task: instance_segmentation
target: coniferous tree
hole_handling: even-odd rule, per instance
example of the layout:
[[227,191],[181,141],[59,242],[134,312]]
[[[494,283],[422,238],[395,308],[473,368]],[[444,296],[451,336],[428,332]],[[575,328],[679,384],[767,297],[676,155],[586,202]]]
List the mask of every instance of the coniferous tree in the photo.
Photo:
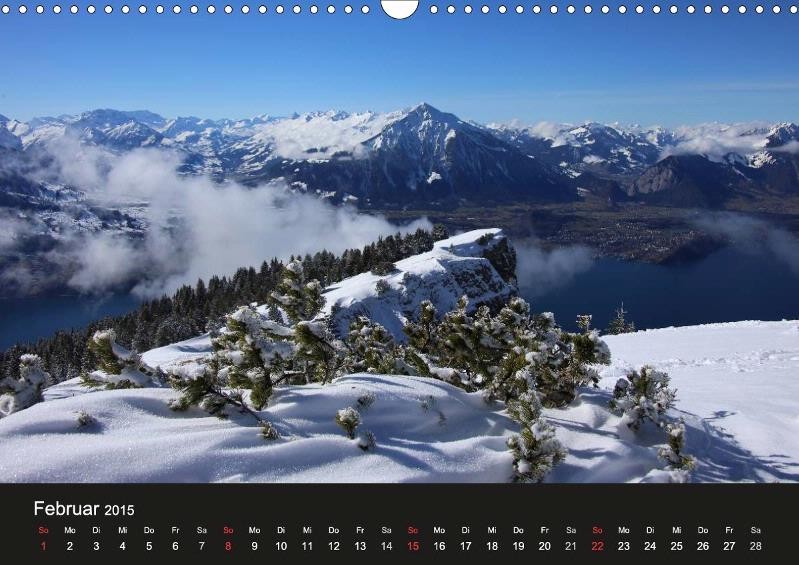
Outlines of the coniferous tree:
[[292,340],[293,332],[290,328],[269,320],[256,309],[254,305],[240,307],[226,318],[226,329],[211,341],[215,351],[211,364],[211,369],[219,383],[225,386],[248,389],[250,393],[250,401],[256,409],[260,409],[269,401],[275,381],[285,380],[289,360],[295,355],[295,347]]
[[470,391],[482,390],[487,400],[499,399],[506,402],[509,414],[522,426],[522,433],[508,443],[513,454],[517,480],[540,480],[549,469],[563,458],[563,449],[554,437],[554,431],[541,417],[541,404],[552,407],[566,405],[574,399],[580,387],[598,379],[596,371],[590,364],[610,362],[609,351],[606,345],[590,327],[590,316],[580,318],[581,333],[574,334],[560,330],[551,314],[531,315],[529,306],[522,298],[514,297],[494,316],[487,307],[480,307],[473,313],[469,313],[468,302],[464,296],[453,311],[448,313],[438,323],[432,303],[422,303],[418,321],[407,324],[405,330],[409,343],[405,356],[421,375],[439,378]]
[[637,371],[633,370],[624,378],[619,379],[614,387],[613,398],[610,402],[610,408],[623,416],[629,428],[638,431],[643,423],[648,419],[657,425],[661,425],[660,418],[672,405],[676,397],[676,392],[668,386],[670,380],[668,374],[657,370],[650,366],[643,366]]
[[521,426],[521,434],[508,438],[507,445],[514,457],[514,480],[521,482],[540,482],[559,463],[565,458],[566,453],[561,443],[556,439],[554,428],[541,417],[541,405],[534,391],[528,391],[508,402],[508,412]]
[[629,312],[624,309],[623,301],[621,305],[615,312],[615,317],[610,323],[605,333],[611,335],[617,335],[625,333],[631,333],[636,331],[635,323],[626,321],[626,316]]
[[347,370],[354,372],[364,372],[384,374],[395,374],[403,371],[404,364],[400,359],[402,353],[389,332],[381,325],[370,320],[364,316],[360,316],[351,322],[347,340],[348,352],[346,362]]
[[156,374],[154,370],[141,361],[141,356],[134,351],[130,351],[116,342],[116,332],[112,329],[95,332],[89,340],[88,349],[97,361],[98,369],[81,375],[82,384],[87,387],[96,388],[102,387],[108,389],[131,388],[139,388],[145,386],[151,382],[151,378]]
[[355,431],[361,422],[361,417],[357,410],[351,407],[347,407],[338,411],[335,416],[335,420],[338,425],[343,428],[348,438],[353,440],[355,437]]
[[412,348],[422,354],[431,354],[437,347],[437,310],[430,300],[424,300],[420,305],[417,321],[408,323],[404,326],[403,331],[408,338],[409,344]]
[[434,224],[431,234],[434,241],[439,241],[444,239],[448,239],[450,237],[448,229],[442,224]]
[[20,355],[19,371],[20,377],[16,379],[6,378],[0,381],[0,417],[28,408],[42,400],[42,390],[50,375],[44,370],[42,361],[39,356],[31,354]]
[[689,471],[695,467],[695,462],[694,458],[684,453],[685,443],[685,423],[680,419],[679,421],[665,424],[664,429],[667,439],[667,445],[659,450],[659,456],[667,462],[670,468],[674,470]]
[[283,310],[290,321],[295,324],[301,321],[311,320],[321,309],[325,303],[321,292],[322,288],[318,280],[307,280],[301,262],[295,260],[286,265],[283,272],[283,278],[275,290],[271,293],[270,298]]

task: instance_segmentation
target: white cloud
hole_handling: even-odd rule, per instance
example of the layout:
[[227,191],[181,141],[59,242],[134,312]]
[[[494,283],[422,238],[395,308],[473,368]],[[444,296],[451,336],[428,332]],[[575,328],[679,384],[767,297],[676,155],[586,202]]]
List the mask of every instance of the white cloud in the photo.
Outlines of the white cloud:
[[[205,177],[177,175],[178,155],[167,151],[154,149],[138,150],[119,156],[98,150],[63,145],[57,165],[67,171],[72,182],[81,182],[94,188],[92,196],[106,205],[127,201],[147,202],[143,218],[149,227],[144,238],[135,239],[119,233],[67,233],[59,246],[47,254],[48,259],[60,266],[68,276],[68,284],[81,291],[102,291],[127,282],[136,282],[134,292],[147,296],[170,292],[181,285],[214,275],[230,274],[241,266],[257,266],[265,260],[315,252],[324,249],[338,253],[348,248],[360,247],[384,235],[397,232],[398,228],[382,217],[362,214],[349,207],[335,207],[312,196],[288,193],[285,185],[276,183],[250,188],[233,183],[220,185]],[[431,226],[425,218],[398,231],[404,231]]]
[[765,146],[768,129],[767,125],[758,122],[728,125],[720,124],[704,124],[697,126],[686,126],[675,129],[676,144],[665,149],[661,158],[673,155],[706,155],[710,160],[722,161],[727,154],[734,153],[741,155],[746,155],[754,153],[760,150]]
[[579,274],[588,270],[593,265],[593,254],[589,248],[582,246],[561,247],[551,250],[545,250],[534,242],[522,242],[515,245],[517,253],[517,275],[519,286],[525,296],[540,296],[553,289],[569,283]]
[[766,252],[799,275],[799,239],[794,235],[783,229],[775,227],[761,220],[751,217],[733,213],[720,212],[703,214],[694,222],[699,228],[711,234],[728,240],[739,249],[760,255]]

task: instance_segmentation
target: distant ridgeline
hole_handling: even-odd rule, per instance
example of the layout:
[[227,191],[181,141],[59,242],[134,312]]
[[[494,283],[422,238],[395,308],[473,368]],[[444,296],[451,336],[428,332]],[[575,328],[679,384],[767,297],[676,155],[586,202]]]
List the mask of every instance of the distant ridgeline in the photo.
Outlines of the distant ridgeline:
[[[184,285],[171,297],[164,297],[146,302],[136,310],[124,315],[100,319],[79,330],[59,331],[54,336],[31,343],[15,345],[0,354],[0,380],[5,377],[19,378],[20,356],[27,353],[33,353],[41,357],[45,369],[51,376],[47,386],[73,378],[97,366],[97,360],[88,347],[89,338],[95,331],[112,328],[119,343],[138,351],[144,351],[200,335],[223,324],[224,315],[239,306],[255,302],[263,304],[282,278],[283,263],[276,259],[264,261],[258,271],[254,267],[240,268],[231,278],[214,276],[206,282],[200,279],[195,286]],[[393,262],[432,250],[434,242],[449,237],[445,227],[436,224],[431,231],[420,230],[406,235],[398,234],[382,238],[360,249],[348,249],[339,256],[325,250],[302,258],[303,268],[309,279],[317,279],[325,286],[360,273],[390,269]],[[497,270],[504,276],[515,271],[515,265],[497,264]]]

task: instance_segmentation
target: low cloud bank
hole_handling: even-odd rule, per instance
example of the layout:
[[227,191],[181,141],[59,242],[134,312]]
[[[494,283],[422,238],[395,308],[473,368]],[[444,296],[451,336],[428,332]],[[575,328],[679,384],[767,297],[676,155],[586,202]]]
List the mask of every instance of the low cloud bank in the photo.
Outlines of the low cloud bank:
[[[99,150],[65,143],[55,151],[57,174],[85,191],[91,201],[110,208],[124,207],[125,203],[147,203],[140,209],[141,219],[148,227],[143,237],[133,237],[122,231],[91,231],[69,230],[61,234],[55,247],[45,252],[43,257],[60,272],[39,275],[57,279],[80,292],[101,292],[131,284],[136,294],[149,297],[172,291],[181,285],[217,274],[229,274],[243,266],[257,266],[265,260],[315,252],[325,249],[336,253],[374,241],[379,236],[431,226],[425,218],[400,228],[381,217],[361,214],[351,208],[333,206],[313,196],[289,193],[284,183],[273,183],[251,189],[234,183],[217,184],[205,177],[179,175],[176,171],[180,163],[180,155],[162,150],[138,150],[119,156]],[[16,235],[26,228],[20,222],[10,226],[4,223],[0,239],[0,251],[13,247]],[[9,266],[2,275],[8,283],[16,277],[18,285],[26,277],[36,276],[27,264]],[[42,171],[42,177],[52,177],[52,171]]]
[[794,273],[799,274],[799,238],[787,231],[769,224],[761,220],[744,215],[726,212],[704,213],[694,222],[698,228],[710,234],[727,240],[741,250],[752,253],[766,253],[776,260],[785,265]]
[[572,282],[576,276],[590,269],[594,262],[592,250],[583,246],[562,247],[551,250],[545,250],[533,241],[515,243],[517,254],[517,274],[520,289],[523,295],[535,297],[540,296],[554,289]]

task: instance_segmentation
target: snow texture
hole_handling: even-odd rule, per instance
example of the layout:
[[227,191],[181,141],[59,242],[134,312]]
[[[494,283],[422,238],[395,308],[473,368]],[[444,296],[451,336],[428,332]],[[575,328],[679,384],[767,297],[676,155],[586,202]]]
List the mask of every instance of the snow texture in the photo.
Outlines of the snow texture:
[[[253,418],[233,412],[229,421],[218,420],[195,408],[185,413],[171,412],[166,403],[178,393],[158,388],[88,392],[71,380],[46,390],[44,402],[0,420],[0,475],[6,481],[110,481],[224,482],[241,481],[331,482],[494,482],[509,480],[512,460],[504,441],[518,429],[499,404],[486,405],[480,394],[469,394],[440,381],[414,377],[357,374],[338,379],[329,385],[290,386],[278,389],[262,415],[273,423],[281,438],[265,442]],[[647,363],[668,372],[678,393],[676,407],[669,415],[686,419],[686,452],[698,460],[692,481],[799,481],[799,421],[796,408],[799,395],[799,321],[745,322],[652,330],[606,338],[615,360],[601,371],[600,389],[585,388],[571,407],[543,411],[569,453],[546,480],[550,482],[629,482],[675,480],[677,472],[667,470],[657,451],[665,445],[665,433],[647,422],[636,435],[606,408],[617,380],[629,369]],[[164,366],[195,362],[208,348],[207,338],[197,338],[145,353],[147,364]],[[349,440],[335,422],[336,412],[351,405],[361,412],[360,430],[373,432],[377,447],[363,452],[357,439]],[[76,415],[83,410],[97,421],[79,429]],[[357,405],[357,399],[372,394],[375,400],[365,408]]]

